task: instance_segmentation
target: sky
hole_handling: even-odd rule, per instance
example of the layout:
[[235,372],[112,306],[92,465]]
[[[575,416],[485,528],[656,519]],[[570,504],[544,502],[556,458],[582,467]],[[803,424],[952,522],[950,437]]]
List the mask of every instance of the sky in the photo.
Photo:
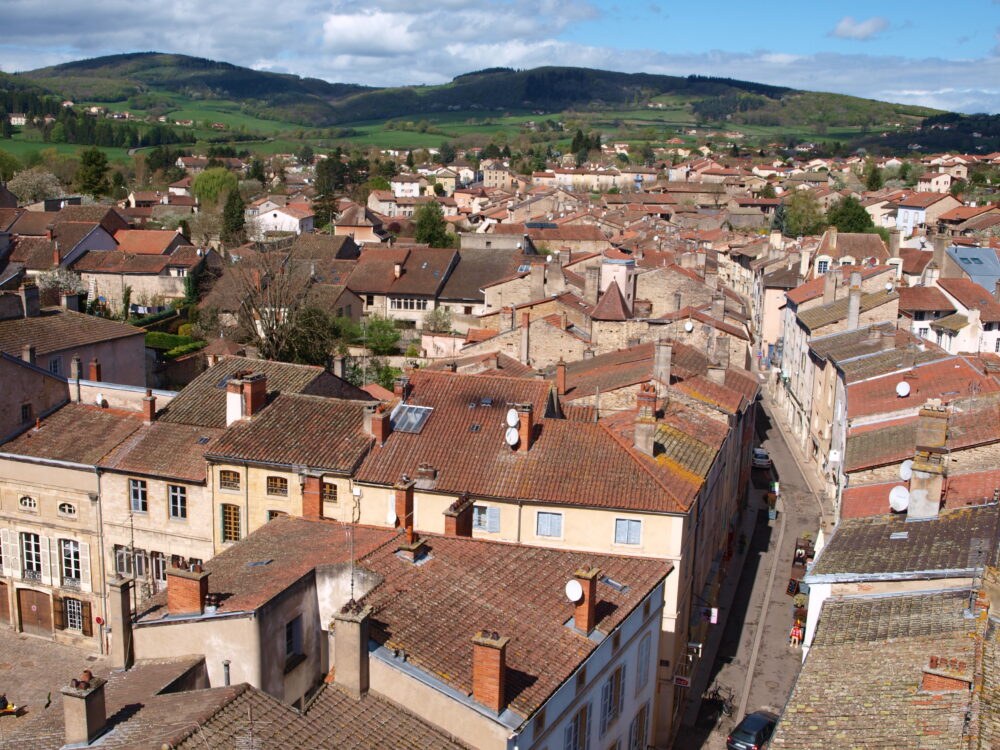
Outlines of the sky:
[[566,65],[676,75],[713,75],[966,112],[1000,112],[1000,0],[907,0],[844,0],[831,4],[807,0],[716,0],[712,2],[652,0],[369,0],[365,3],[343,0],[176,0],[162,3],[141,3],[129,0],[0,0],[0,70],[15,73],[62,62],[122,52],[155,51],[193,55],[265,70],[375,86],[443,83],[462,73],[498,65],[522,69],[546,65]]

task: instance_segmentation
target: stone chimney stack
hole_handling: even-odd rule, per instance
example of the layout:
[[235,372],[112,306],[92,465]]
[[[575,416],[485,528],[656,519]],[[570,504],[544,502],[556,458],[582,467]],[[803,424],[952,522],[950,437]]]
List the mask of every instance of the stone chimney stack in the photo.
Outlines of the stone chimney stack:
[[519,440],[517,450],[521,452],[526,452],[530,450],[534,435],[534,428],[533,407],[530,403],[514,405],[519,418],[518,427]]
[[672,343],[662,339],[656,341],[654,345],[654,377],[658,380],[665,386],[669,386],[670,382],[672,366]]
[[582,633],[588,635],[592,632],[596,624],[597,585],[601,572],[598,568],[584,568],[576,571],[574,577],[580,583],[583,593],[582,597],[576,604],[574,615],[574,626]]
[[901,236],[899,230],[891,230],[889,234],[889,257],[894,258],[899,257],[899,255],[901,244]]
[[829,226],[827,234],[828,239],[827,248],[829,251],[834,252],[837,250],[838,230],[836,226]]
[[359,698],[367,693],[369,688],[369,625],[372,608],[368,606],[363,607],[350,602],[334,616],[334,680],[337,685],[343,688],[354,698]]
[[202,571],[197,567],[192,571],[171,567],[167,569],[167,607],[169,615],[199,615],[203,614],[208,593],[208,583],[209,573]]
[[26,318],[38,317],[40,314],[40,294],[37,285],[33,283],[25,283],[20,287],[19,292],[22,303],[23,316]]
[[119,670],[128,670],[134,662],[134,652],[132,635],[131,602],[130,592],[132,580],[119,577],[108,580],[108,615],[111,632],[111,647],[110,652],[112,669]]
[[543,263],[535,263],[530,266],[529,276],[530,292],[531,300],[536,301],[545,298],[545,279],[546,265]]
[[513,329],[514,311],[512,307],[503,307],[500,311],[500,332],[508,331]]
[[634,448],[647,456],[654,456],[656,421],[656,394],[655,387],[649,383],[643,383],[637,396],[637,412],[634,427]]
[[714,319],[720,322],[725,322],[725,296],[722,294],[716,294],[712,296],[711,307],[711,314]]
[[596,305],[598,301],[598,297],[600,278],[600,267],[597,265],[592,265],[586,269],[585,274],[584,299],[589,305]]
[[914,457],[910,482],[910,496],[907,512],[907,520],[920,520],[938,517],[942,500],[945,471],[943,454],[918,451]]
[[862,291],[859,285],[856,287],[852,285],[849,291],[847,325],[847,330],[854,330],[858,328],[860,323],[860,317],[861,299]]
[[506,678],[506,664],[505,653],[509,638],[500,636],[497,632],[481,631],[472,639],[473,647],[472,669],[473,677],[473,699],[496,714],[500,714],[506,706],[505,694]]
[[840,271],[828,270],[824,275],[824,280],[822,304],[826,305],[836,300],[838,283],[839,283]]
[[106,680],[93,676],[89,670],[85,670],[80,679],[71,680],[70,685],[62,688],[65,731],[65,742],[67,746],[87,746],[104,731],[107,721],[105,698],[105,688]]
[[519,357],[521,364],[530,365],[530,332],[531,318],[529,312],[522,312],[520,339],[520,344]]
[[335,355],[332,360],[332,368],[333,374],[342,379],[345,377],[345,361],[344,357],[340,355]]

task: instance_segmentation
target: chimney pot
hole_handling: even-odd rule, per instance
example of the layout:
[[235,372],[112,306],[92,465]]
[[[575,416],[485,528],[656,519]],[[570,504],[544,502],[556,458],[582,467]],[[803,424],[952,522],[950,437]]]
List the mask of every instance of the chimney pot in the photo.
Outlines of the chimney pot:
[[601,573],[600,569],[587,567],[576,571],[574,575],[581,585],[583,592],[583,596],[576,604],[574,615],[574,626],[581,632],[588,635],[592,632],[596,624],[597,583]]
[[95,382],[101,382],[102,378],[102,369],[101,364],[96,357],[91,359],[89,366],[89,380]]
[[209,573],[201,571],[199,566],[194,566],[190,571],[172,567],[167,569],[167,606],[169,615],[201,615],[204,611],[206,598],[208,593],[208,583]]
[[73,679],[68,687],[62,687],[66,745],[88,745],[104,731],[107,721],[105,698],[105,690],[106,680],[94,677],[87,669],[82,680]]
[[517,404],[515,407],[519,417],[518,430],[519,436],[518,451],[523,452],[530,450],[534,434],[533,407],[529,402],[528,404]]

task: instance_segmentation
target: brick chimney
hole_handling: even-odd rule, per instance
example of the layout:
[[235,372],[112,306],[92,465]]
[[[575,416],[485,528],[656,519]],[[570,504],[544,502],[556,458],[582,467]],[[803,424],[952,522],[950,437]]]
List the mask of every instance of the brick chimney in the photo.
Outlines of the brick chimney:
[[556,365],[556,384],[557,394],[561,396],[566,394],[566,364],[561,358]]
[[412,530],[413,526],[413,503],[415,482],[404,476],[402,479],[394,485],[395,499],[396,528],[401,527]]
[[393,388],[395,397],[405,402],[409,397],[411,391],[411,387],[409,379],[407,375],[403,374],[398,377],[394,380]]
[[23,314],[24,318],[37,317],[40,315],[40,294],[37,285],[33,283],[25,283],[19,289],[19,296],[21,297]]
[[143,399],[143,418],[145,424],[151,424],[156,419],[156,399],[152,394],[151,389],[147,389],[145,397]]
[[585,269],[584,301],[591,305],[596,305],[598,301],[599,286],[600,278],[600,269],[598,265],[593,265]]
[[656,427],[656,387],[649,383],[643,383],[637,396],[637,412],[634,427],[634,447],[645,455],[654,456],[654,442]]
[[131,601],[130,591],[131,587],[131,580],[120,577],[116,577],[108,581],[108,617],[112,635],[110,652],[112,669],[119,670],[128,670],[134,662],[134,655],[132,634]]
[[474,502],[467,494],[457,499],[444,511],[445,521],[445,535],[456,537],[472,537],[473,512]]
[[80,679],[71,680],[70,685],[62,688],[66,745],[88,745],[104,731],[107,721],[105,698],[105,690],[106,680],[93,676],[89,670],[85,670]]
[[311,520],[318,520],[323,518],[322,484],[322,478],[320,475],[306,474],[301,476],[302,510],[302,517]]
[[91,359],[89,366],[89,380],[93,382],[101,382],[102,378],[102,365],[96,357]]
[[208,592],[208,583],[209,573],[199,570],[191,571],[170,567],[167,571],[167,606],[169,615],[200,615],[204,612],[205,602]]
[[240,372],[234,374],[226,383],[226,421],[227,427],[238,420],[252,418],[265,405],[267,390],[267,379],[264,373],[252,374],[248,372]]
[[530,330],[531,318],[529,312],[523,312],[521,322],[520,345],[519,358],[522,364],[530,365]]
[[531,403],[514,405],[519,417],[518,429],[519,437],[518,451],[526,452],[530,449],[534,435],[534,430],[533,407]]
[[510,638],[500,636],[497,632],[481,631],[472,639],[473,647],[472,669],[473,699],[496,714],[500,714],[506,706],[505,694],[506,676],[506,647]]
[[574,577],[581,585],[583,592],[581,599],[576,604],[574,615],[574,626],[581,632],[588,635],[592,632],[596,623],[597,583],[601,573],[600,569],[587,567],[576,571]]
[[969,663],[955,658],[950,659],[943,657],[932,655],[923,671],[920,691],[925,692],[944,692],[967,691],[971,688],[973,675],[969,667]]
[[663,339],[655,341],[654,349],[653,376],[665,386],[669,386],[670,382],[672,366],[672,343]]
[[374,438],[376,445],[380,447],[384,445],[388,437],[392,431],[390,413],[380,405],[372,416],[371,423],[371,433]]
[[334,680],[337,685],[343,688],[355,698],[359,698],[367,693],[369,688],[369,625],[372,609],[369,605],[362,607],[352,601],[334,615]]
[[25,344],[22,348],[22,360],[32,365],[36,365],[36,353],[35,346],[30,344]]

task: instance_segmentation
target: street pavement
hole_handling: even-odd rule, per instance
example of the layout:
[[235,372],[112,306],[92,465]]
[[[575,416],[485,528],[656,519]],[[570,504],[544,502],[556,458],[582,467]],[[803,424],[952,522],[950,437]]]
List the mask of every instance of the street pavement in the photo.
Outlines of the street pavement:
[[[753,535],[718,648],[707,688],[717,685],[732,691],[734,698],[733,716],[719,716],[718,705],[705,700],[697,717],[686,715],[687,725],[682,727],[674,744],[675,750],[724,750],[726,737],[746,713],[762,709],[780,713],[789,695],[801,664],[801,651],[790,647],[788,641],[792,620],[792,598],[786,594],[796,539],[808,532],[815,539],[821,520],[819,495],[799,469],[800,454],[786,442],[783,430],[774,420],[766,395],[757,416],[758,436],[772,458],[772,471],[755,470],[750,493],[750,515],[754,516]],[[780,494],[778,519],[768,520],[765,498],[770,482],[779,481]]]

